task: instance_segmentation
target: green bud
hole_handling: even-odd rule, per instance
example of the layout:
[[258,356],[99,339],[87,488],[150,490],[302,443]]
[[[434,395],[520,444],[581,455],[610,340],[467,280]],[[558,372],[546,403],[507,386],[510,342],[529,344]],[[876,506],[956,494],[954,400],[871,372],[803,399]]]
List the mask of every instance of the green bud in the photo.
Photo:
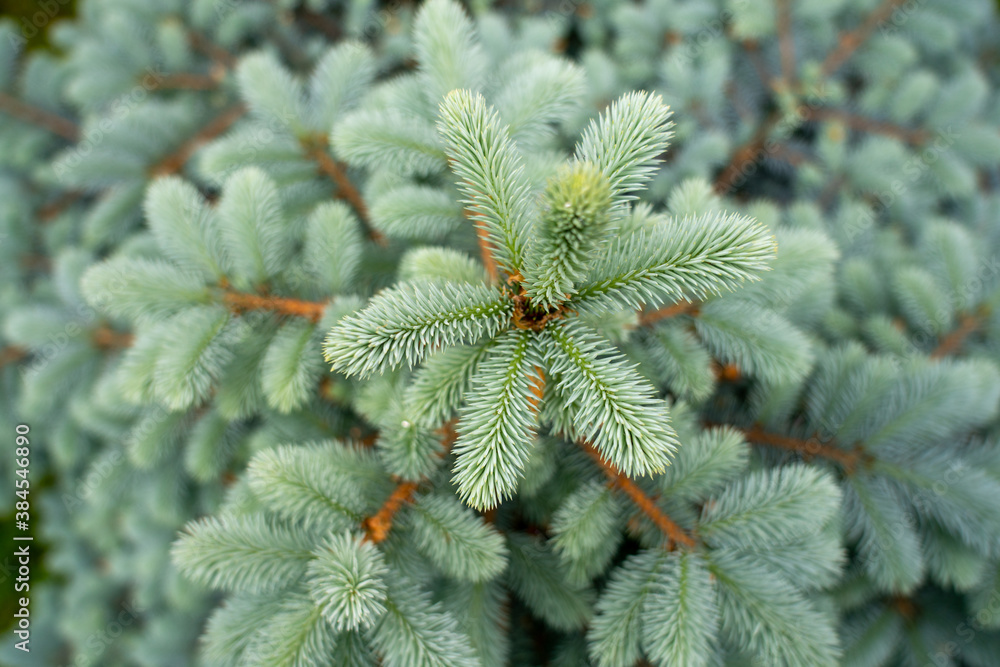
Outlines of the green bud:
[[557,305],[574,292],[574,284],[584,277],[588,261],[608,235],[612,200],[610,183],[600,170],[591,162],[574,162],[561,168],[549,184],[543,196],[543,207],[539,230],[539,244],[529,272],[527,290],[535,305],[546,307]]

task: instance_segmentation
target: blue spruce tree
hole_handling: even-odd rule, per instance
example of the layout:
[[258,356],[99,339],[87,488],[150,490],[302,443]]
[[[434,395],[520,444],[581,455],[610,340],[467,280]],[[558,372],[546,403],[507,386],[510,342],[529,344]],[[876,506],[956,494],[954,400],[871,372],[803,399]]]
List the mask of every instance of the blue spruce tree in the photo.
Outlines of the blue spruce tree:
[[[0,423],[9,440],[29,428],[30,473],[12,455],[0,458],[5,533],[33,537],[30,602],[30,653],[10,626],[0,649],[0,663],[18,666],[369,666],[994,667],[1000,657],[1000,275],[1000,21],[991,1],[654,0],[531,4],[306,0],[80,1],[76,18],[51,17],[49,48],[26,51],[28,22],[0,21]],[[27,531],[14,522],[26,506]]]

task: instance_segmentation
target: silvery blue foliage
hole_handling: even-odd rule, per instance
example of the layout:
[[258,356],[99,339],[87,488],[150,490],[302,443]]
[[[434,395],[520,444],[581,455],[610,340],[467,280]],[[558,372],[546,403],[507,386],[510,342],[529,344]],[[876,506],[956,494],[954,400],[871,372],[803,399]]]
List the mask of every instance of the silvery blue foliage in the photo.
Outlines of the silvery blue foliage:
[[54,20],[46,35],[55,49],[24,51],[28,22],[0,22],[0,423],[30,425],[30,486],[1,458],[0,494],[10,519],[25,494],[41,559],[32,562],[30,655],[5,637],[0,662],[13,665],[562,666],[912,665],[993,666],[1000,651],[1000,450],[997,446],[1000,160],[996,6],[988,1],[650,0],[525,6],[445,0],[408,4],[347,1],[81,0],[76,18]]

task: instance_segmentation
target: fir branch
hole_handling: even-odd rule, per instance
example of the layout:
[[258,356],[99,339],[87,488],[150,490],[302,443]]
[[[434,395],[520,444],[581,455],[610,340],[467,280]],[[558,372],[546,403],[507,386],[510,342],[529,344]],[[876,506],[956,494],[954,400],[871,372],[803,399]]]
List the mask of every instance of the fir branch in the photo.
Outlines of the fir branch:
[[537,419],[530,406],[528,380],[536,352],[532,334],[525,331],[509,330],[497,337],[497,345],[479,366],[460,418],[460,436],[456,444],[455,482],[463,500],[477,509],[484,510],[496,506],[505,498],[513,495],[531,451]]
[[245,114],[246,108],[243,104],[239,103],[230,107],[207,124],[197,133],[185,142],[174,151],[149,168],[148,172],[151,177],[160,176],[179,172],[185,165],[193,153],[204,144],[221,135]]
[[248,486],[258,501],[279,517],[321,530],[345,530],[357,525],[385,492],[387,485],[382,469],[373,453],[330,440],[302,445],[282,445],[264,450],[255,455],[248,465],[246,478]]
[[336,186],[336,197],[345,201],[353,207],[359,219],[365,227],[368,237],[378,245],[385,246],[388,242],[383,234],[372,227],[368,207],[361,193],[351,181],[342,166],[332,158],[326,149],[326,136],[304,138],[302,143],[307,155],[311,160],[315,161],[320,172],[328,177]]
[[335,368],[349,375],[356,374],[366,377],[374,372],[395,368],[404,363],[415,365],[431,352],[443,346],[461,343],[473,343],[485,337],[490,337],[507,327],[513,307],[511,299],[490,287],[458,283],[419,282],[402,283],[376,295],[362,311],[344,318],[331,330],[324,345],[325,357]]
[[573,323],[545,329],[549,339],[545,345],[548,370],[567,405],[573,405],[570,416],[575,434],[589,441],[628,475],[640,475],[663,471],[670,461],[678,444],[669,417],[667,405],[648,381],[637,373],[608,341],[586,326]]
[[524,173],[523,159],[509,135],[508,127],[502,123],[495,109],[488,104],[481,94],[463,90],[449,92],[440,106],[439,132],[446,141],[449,160],[472,217],[486,228],[495,260],[502,270],[511,275],[521,270],[529,229],[527,211],[529,196],[529,185]]
[[636,192],[644,188],[656,171],[660,162],[659,158],[666,150],[673,135],[670,109],[662,101],[662,97],[644,92],[635,92],[623,96],[611,104],[602,115],[588,126],[576,148],[577,159],[593,162],[604,174],[610,183],[614,202],[619,204],[636,199]]
[[69,190],[61,194],[54,200],[39,208],[36,214],[39,222],[47,222],[53,219],[76,202],[85,196],[85,192],[81,190]]
[[771,130],[780,120],[781,114],[775,111],[764,119],[751,138],[734,152],[729,162],[720,172],[714,183],[714,191],[720,195],[725,195],[731,192],[738,184],[743,175],[743,171],[747,166],[756,162],[761,159],[765,152]]
[[865,42],[882,22],[888,19],[899,5],[903,4],[904,0],[883,0],[881,4],[872,11],[858,27],[852,30],[843,32],[838,36],[838,46],[828,54],[822,64],[822,72],[823,76],[829,76],[836,72]]
[[661,510],[656,503],[631,480],[616,469],[614,465],[604,459],[594,447],[585,441],[580,441],[580,445],[588,455],[598,463],[609,480],[611,485],[624,491],[638,508],[647,516],[668,539],[668,548],[672,549],[674,544],[679,544],[689,548],[695,548],[696,540]]
[[714,548],[755,549],[784,546],[813,533],[836,516],[841,505],[841,491],[833,476],[818,466],[797,463],[778,467],[756,469],[728,483],[725,488],[703,505],[698,525],[700,539]]
[[909,128],[890,122],[870,118],[844,110],[825,107],[806,107],[805,112],[805,119],[814,121],[831,120],[842,122],[853,129],[888,136],[916,146],[924,145],[931,137],[926,130]]
[[447,577],[472,582],[486,582],[498,576],[506,567],[506,550],[503,538],[499,532],[486,524],[482,517],[465,505],[449,491],[438,494],[423,494],[414,502],[413,509],[407,516],[408,535],[412,535],[418,550],[434,563]]
[[28,356],[28,352],[24,348],[17,346],[9,345],[0,349],[0,369],[6,365],[18,362]]
[[285,589],[296,582],[305,572],[312,555],[311,537],[302,531],[270,520],[261,514],[247,514],[240,516],[207,517],[189,523],[171,550],[173,561],[189,578],[201,584],[233,592],[268,593]]
[[642,326],[651,326],[663,320],[684,315],[688,315],[693,317],[697,317],[700,306],[698,302],[681,301],[652,311],[643,311],[639,314],[638,323]]
[[118,332],[103,324],[102,326],[93,331],[92,340],[95,346],[104,351],[131,347],[134,341],[133,334],[126,332]]
[[781,78],[784,84],[791,88],[795,87],[797,78],[795,58],[794,39],[792,31],[791,0],[775,0],[775,6],[777,18],[776,22],[781,68]]
[[542,215],[536,226],[536,239],[528,254],[522,283],[526,295],[535,306],[547,309],[558,306],[576,291],[574,286],[586,275],[589,264],[607,238],[611,220],[609,213],[612,204],[610,182],[592,163],[579,161],[563,166],[549,182],[543,198]]
[[834,446],[822,444],[815,439],[805,440],[768,432],[758,425],[747,428],[732,427],[742,432],[747,441],[755,443],[798,452],[806,459],[818,456],[835,462],[842,466],[850,475],[862,464],[868,464],[873,460],[871,456],[858,447],[853,450],[845,450]]
[[320,607],[327,622],[338,633],[347,631],[370,628],[385,610],[386,588],[384,580],[388,570],[383,554],[369,541],[359,541],[350,532],[330,536],[322,547],[315,552],[316,558],[310,563],[308,572],[311,579],[310,593],[313,601]]
[[487,64],[483,50],[479,42],[476,26],[459,3],[448,0],[431,0],[422,4],[414,19],[413,32],[413,43],[418,64],[420,83],[429,101],[434,104],[451,91],[462,89],[479,90],[482,86]]
[[982,326],[982,322],[980,318],[971,314],[965,314],[961,319],[959,326],[941,339],[938,345],[930,354],[931,358],[939,359],[955,353],[959,351],[968,337]]
[[71,142],[76,142],[79,138],[79,127],[73,122],[59,115],[29,104],[8,94],[0,92],[0,112],[3,112],[20,120],[34,125],[57,135]]
[[190,72],[181,72],[166,74],[157,78],[154,89],[159,90],[195,90],[200,91],[217,89],[222,80],[220,74],[224,74],[224,70],[217,70],[211,74],[205,74]]
[[705,299],[710,294],[719,295],[725,291],[734,291],[750,281],[759,280],[759,274],[767,270],[776,253],[776,240],[766,227],[752,218],[715,211],[695,217],[668,218],[652,227],[612,241],[606,252],[597,258],[570,304],[579,311],[596,312],[617,311],[624,307],[633,309],[681,300]]
[[[376,544],[382,542],[388,537],[392,527],[395,514],[404,506],[414,500],[413,496],[418,487],[418,482],[404,480],[399,482],[396,487],[380,508],[377,513],[365,519],[362,526],[366,534],[366,540]],[[455,421],[451,420],[444,425],[439,431],[442,438],[443,449],[440,455],[445,458],[458,437],[454,427]]]
[[460,406],[473,381],[479,367],[496,343],[495,338],[475,346],[458,346],[445,349],[430,357],[416,372],[405,394],[405,401],[408,415],[412,415],[414,421],[426,427],[432,427],[449,418]]
[[369,517],[362,523],[368,540],[376,544],[385,540],[388,536],[392,526],[394,516],[399,509],[412,500],[413,495],[419,483],[405,480],[398,485],[376,514]]
[[240,314],[251,311],[260,310],[271,311],[280,314],[306,318],[313,322],[319,322],[328,304],[283,297],[238,292],[227,290],[222,295],[223,302],[234,314]]

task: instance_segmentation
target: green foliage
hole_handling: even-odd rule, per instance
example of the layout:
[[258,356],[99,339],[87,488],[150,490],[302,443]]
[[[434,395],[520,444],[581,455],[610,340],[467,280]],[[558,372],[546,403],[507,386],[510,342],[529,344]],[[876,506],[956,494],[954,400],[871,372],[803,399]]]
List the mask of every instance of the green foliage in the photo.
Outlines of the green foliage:
[[532,338],[527,332],[511,332],[499,338],[488,360],[477,368],[477,375],[466,400],[467,406],[460,415],[463,430],[455,446],[456,455],[455,478],[465,501],[477,508],[490,508],[513,493],[534,441],[533,419],[528,380],[532,371]]
[[417,548],[450,577],[475,582],[487,581],[494,578],[506,568],[506,552],[501,535],[484,525],[478,517],[450,496],[426,495],[417,500],[410,516],[410,525],[414,535]]
[[724,290],[733,290],[765,268],[765,261],[773,256],[774,242],[759,223],[741,216],[711,214],[703,218],[681,220],[667,219],[647,232],[643,230],[616,240],[604,255],[595,262],[573,301],[585,309],[599,312],[624,308],[638,309],[644,304],[654,307],[665,303],[687,299],[701,299]]
[[441,106],[441,120],[438,127],[448,144],[448,156],[459,179],[459,188],[468,199],[464,200],[478,224],[482,225],[497,255],[497,262],[503,270],[512,275],[518,272],[523,266],[527,232],[527,214],[529,185],[524,177],[522,160],[495,111],[487,106],[483,96],[462,91],[456,91],[448,94]]
[[601,245],[607,235],[609,223],[610,187],[606,178],[591,164],[582,162],[563,169],[551,182],[544,195],[543,214],[537,231],[539,248],[530,268],[525,267],[527,295],[544,308],[558,305],[573,290],[573,285],[584,277],[587,261]]
[[47,31],[54,50],[21,51],[34,18],[0,23],[0,300],[0,421],[9,434],[29,428],[30,487],[16,456],[0,463],[5,515],[30,507],[32,652],[18,651],[12,628],[0,648],[2,665],[451,666],[993,666],[1000,651],[1000,468],[999,153],[995,2],[613,1],[567,7],[431,0],[421,3],[82,0],[76,16],[61,15]]
[[472,343],[499,330],[505,317],[510,315],[512,304],[510,299],[486,287],[460,283],[426,284],[408,283],[386,290],[371,300],[365,310],[347,318],[327,336],[325,343],[325,358],[337,369],[349,374],[368,376],[377,371],[392,370],[405,363],[412,366],[422,360],[427,350],[458,343]]
[[651,659],[663,664],[709,665],[711,643],[717,627],[719,614],[707,566],[696,554],[676,553],[669,557],[645,601],[647,617],[644,624],[647,634],[643,638],[643,645]]
[[379,551],[370,544],[356,541],[349,533],[333,537],[318,550],[317,558],[310,563],[309,575],[314,586],[309,590],[313,600],[321,609],[323,616],[335,631],[354,630],[368,625],[385,611],[386,587],[383,581],[387,568]]
[[602,453],[630,476],[662,471],[676,444],[675,435],[670,427],[667,408],[664,402],[656,397],[652,388],[637,377],[608,344],[583,327],[573,326],[551,331],[554,349],[549,358],[550,373],[557,378],[567,404],[581,406],[573,419],[575,434],[593,442]]
[[271,524],[261,515],[250,515],[245,517],[208,518],[190,526],[190,530],[175,546],[173,556],[193,579],[202,583],[237,592],[264,593],[284,589],[295,583],[305,572],[310,556],[310,542],[299,537],[290,529]]

